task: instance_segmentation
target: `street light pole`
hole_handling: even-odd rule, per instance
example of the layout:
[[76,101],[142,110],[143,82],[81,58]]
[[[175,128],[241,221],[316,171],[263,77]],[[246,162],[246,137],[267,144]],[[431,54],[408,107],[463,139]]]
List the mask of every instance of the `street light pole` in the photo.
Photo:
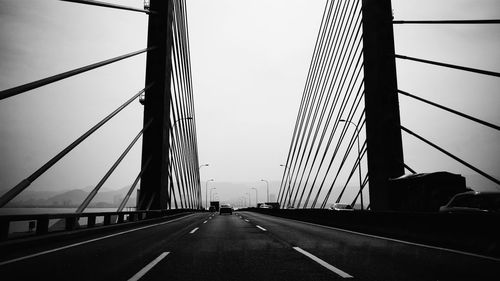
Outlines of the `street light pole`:
[[360,148],[359,133],[360,133],[356,124],[349,120],[343,119],[338,120],[341,122],[347,122],[348,125],[354,125],[357,135],[357,145],[358,153],[357,157],[359,174],[360,194],[361,210],[365,209],[364,208],[363,200],[362,185],[361,159],[359,158],[360,156]]
[[176,120],[172,126],[173,129],[176,125],[177,123],[178,122],[184,120],[191,120],[194,118],[192,117],[182,117],[184,118],[180,118]]
[[[202,167],[209,166],[209,164],[203,164],[199,166],[199,169],[198,173],[199,175],[200,173],[200,171]],[[201,190],[201,179],[200,175],[199,176],[199,184]],[[208,207],[208,203],[207,206],[205,207]],[[200,195],[202,196],[201,193]]]
[[210,191],[210,201],[213,201],[212,190],[217,189],[215,188],[211,188]]
[[[285,201],[287,195],[289,196],[288,201],[287,207],[288,205],[289,207],[291,203],[291,199],[292,195],[290,189],[291,182],[290,179],[290,172],[287,173],[287,178],[288,186],[287,191],[285,197]],[[280,164],[280,166],[284,167],[286,171],[288,168],[288,172],[290,168],[283,164]]]
[[250,188],[254,190],[255,190],[256,194],[256,208],[258,205],[258,192],[257,188]]
[[211,180],[207,180],[206,183],[206,204],[208,208],[208,195],[207,197],[208,193],[207,191],[208,183],[208,182],[213,181],[215,180],[213,179],[209,179]]
[[267,190],[267,202],[265,203],[269,203],[269,182],[266,180],[262,179],[260,180],[266,182]]
[[248,195],[248,201],[249,199],[248,204],[250,206],[251,206],[251,202],[250,193],[248,193],[248,192],[244,194]]

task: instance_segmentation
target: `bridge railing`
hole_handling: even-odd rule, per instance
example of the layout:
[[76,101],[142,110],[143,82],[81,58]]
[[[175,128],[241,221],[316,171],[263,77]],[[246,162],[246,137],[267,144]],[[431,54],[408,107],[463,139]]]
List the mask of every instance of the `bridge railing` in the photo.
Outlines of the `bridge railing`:
[[35,214],[4,215],[0,216],[0,241],[11,239],[22,238],[38,235],[42,235],[59,232],[76,230],[87,229],[103,226],[116,225],[120,224],[140,221],[168,216],[190,211],[189,209],[180,209],[172,210],[155,210],[133,211],[107,212],[89,212],[80,214],[74,213]]

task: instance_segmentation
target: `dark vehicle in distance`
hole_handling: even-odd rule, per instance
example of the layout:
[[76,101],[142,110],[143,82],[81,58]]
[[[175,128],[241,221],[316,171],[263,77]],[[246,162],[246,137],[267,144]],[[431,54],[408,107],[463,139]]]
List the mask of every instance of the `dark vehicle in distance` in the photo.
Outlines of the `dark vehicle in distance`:
[[214,206],[213,207],[215,208],[215,212],[218,212],[219,210],[219,201],[211,201],[210,203],[210,207]]
[[209,208],[209,212],[216,212],[216,207],[214,206],[210,206]]
[[232,207],[228,204],[221,204],[219,209],[219,213],[220,215],[225,214],[229,214],[231,215],[233,211]]
[[439,212],[452,213],[476,213],[487,212],[500,213],[500,192],[486,192],[471,191],[467,192],[461,193],[455,195],[448,203],[440,208]]

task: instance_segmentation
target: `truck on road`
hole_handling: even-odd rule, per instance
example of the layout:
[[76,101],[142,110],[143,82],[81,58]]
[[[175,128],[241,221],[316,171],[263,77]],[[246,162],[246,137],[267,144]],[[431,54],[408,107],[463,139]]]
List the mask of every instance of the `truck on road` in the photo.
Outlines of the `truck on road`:
[[210,211],[220,212],[219,211],[220,206],[219,201],[211,201],[210,204]]

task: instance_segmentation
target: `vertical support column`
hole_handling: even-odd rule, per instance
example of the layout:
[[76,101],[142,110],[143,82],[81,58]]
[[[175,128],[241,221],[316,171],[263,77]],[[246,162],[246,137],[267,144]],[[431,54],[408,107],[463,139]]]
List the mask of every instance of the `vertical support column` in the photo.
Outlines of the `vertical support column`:
[[[172,21],[173,5],[171,0],[150,0],[150,9],[156,13],[150,14],[148,28],[148,47],[156,46],[157,48],[148,52],[146,64],[146,85],[154,81],[154,86],[146,91],[144,105],[144,124],[153,119],[151,126],[143,134],[142,166],[144,167],[151,155],[151,161],[145,170],[141,178],[140,195],[138,209],[165,209],[167,205],[168,193],[168,174],[169,132],[171,93],[171,86],[172,60],[171,56],[172,48]],[[152,199],[152,204],[148,206]]]
[[404,175],[403,156],[397,86],[391,0],[362,0],[363,24],[364,66],[367,149],[370,197],[370,205],[372,210],[388,210],[390,205],[388,190],[388,179]]

